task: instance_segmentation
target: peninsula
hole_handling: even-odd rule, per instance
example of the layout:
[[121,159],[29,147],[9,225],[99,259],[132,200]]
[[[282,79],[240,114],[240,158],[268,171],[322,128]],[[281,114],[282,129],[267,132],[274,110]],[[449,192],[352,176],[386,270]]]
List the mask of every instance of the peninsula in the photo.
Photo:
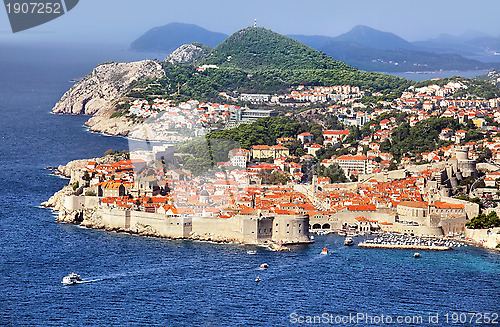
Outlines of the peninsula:
[[284,245],[312,242],[309,233],[360,233],[385,232],[437,237],[452,235],[476,240],[493,249],[500,243],[500,221],[495,204],[500,200],[497,181],[500,140],[500,90],[492,83],[458,77],[415,83],[399,78],[359,71],[293,40],[262,28],[251,27],[237,32],[211,50],[199,45],[182,47],[163,62],[148,61],[126,64],[107,63],[99,66],[67,92],[54,108],[54,112],[94,115],[87,123],[91,130],[145,140],[143,149],[111,154],[101,158],[77,161],[58,168],[58,172],[70,178],[70,184],[44,204],[59,211],[58,220],[90,227],[156,236],[267,245],[282,250]]

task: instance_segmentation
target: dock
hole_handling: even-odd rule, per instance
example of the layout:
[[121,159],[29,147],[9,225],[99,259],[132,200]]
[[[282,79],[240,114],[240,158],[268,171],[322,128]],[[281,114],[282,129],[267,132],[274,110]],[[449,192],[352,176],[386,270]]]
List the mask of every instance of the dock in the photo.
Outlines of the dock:
[[425,245],[419,245],[397,244],[389,244],[367,243],[360,243],[359,242],[358,247],[369,248],[375,248],[398,249],[404,249],[421,250],[425,250],[444,251],[454,249],[451,247],[447,246]]

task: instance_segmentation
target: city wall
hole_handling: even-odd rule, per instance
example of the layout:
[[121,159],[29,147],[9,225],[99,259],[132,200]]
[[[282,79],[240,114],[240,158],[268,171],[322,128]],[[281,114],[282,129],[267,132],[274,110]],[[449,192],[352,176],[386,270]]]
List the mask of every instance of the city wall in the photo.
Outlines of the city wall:
[[485,229],[472,229],[466,228],[465,233],[466,237],[471,239],[476,242],[481,243],[484,247],[494,249],[500,242],[500,226],[495,228]]
[[148,228],[155,232],[155,235],[162,237],[175,238],[188,238],[192,230],[192,219],[189,217],[170,217],[160,214],[126,210],[100,208],[98,213],[101,217],[103,226],[113,229],[133,230],[139,228],[146,229]]

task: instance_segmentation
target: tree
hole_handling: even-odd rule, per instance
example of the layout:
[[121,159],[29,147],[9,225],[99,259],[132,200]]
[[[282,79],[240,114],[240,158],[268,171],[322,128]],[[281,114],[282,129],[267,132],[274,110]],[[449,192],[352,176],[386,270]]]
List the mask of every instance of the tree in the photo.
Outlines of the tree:
[[473,229],[480,229],[489,228],[500,227],[500,219],[495,211],[491,211],[487,216],[483,213],[482,213],[477,216],[473,218],[472,218],[470,222],[466,223],[466,227]]
[[87,182],[91,180],[91,176],[90,176],[88,171],[86,169],[82,178],[82,180],[87,181]]
[[393,161],[392,161],[389,166],[388,169],[390,171],[397,170],[397,168],[398,168],[396,163]]

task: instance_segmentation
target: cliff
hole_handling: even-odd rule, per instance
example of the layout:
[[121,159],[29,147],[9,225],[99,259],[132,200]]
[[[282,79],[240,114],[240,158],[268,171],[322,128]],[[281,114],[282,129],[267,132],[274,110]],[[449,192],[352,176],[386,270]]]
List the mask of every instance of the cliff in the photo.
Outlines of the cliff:
[[117,100],[133,87],[135,82],[146,78],[159,78],[164,76],[164,71],[161,64],[157,61],[153,60],[145,60],[141,61],[128,63],[107,63],[97,66],[93,71],[78,82],[68,91],[64,94],[60,101],[56,104],[52,110],[53,113],[96,115],[104,115],[108,110],[113,102]]
[[193,64],[200,60],[204,57],[210,52],[211,48],[207,46],[200,44],[184,44],[171,53],[164,61],[174,64],[179,63],[189,64]]

